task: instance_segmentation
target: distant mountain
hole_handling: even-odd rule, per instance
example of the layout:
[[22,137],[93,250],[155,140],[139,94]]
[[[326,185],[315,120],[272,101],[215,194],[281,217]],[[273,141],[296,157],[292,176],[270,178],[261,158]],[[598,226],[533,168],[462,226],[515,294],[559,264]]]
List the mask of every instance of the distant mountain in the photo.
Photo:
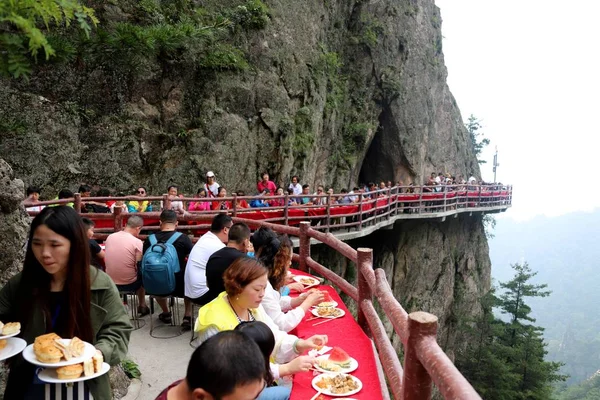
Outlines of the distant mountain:
[[490,242],[490,255],[492,263],[492,275],[496,282],[507,282],[512,276],[511,263],[527,261],[532,270],[539,272],[532,282],[548,284],[552,294],[547,298],[531,299],[528,303],[533,310],[532,314],[537,320],[536,324],[545,328],[545,337],[549,345],[549,359],[566,363],[562,372],[570,375],[569,384],[585,380],[600,369],[600,210],[588,213],[575,213],[553,218],[539,217],[521,223],[507,218],[498,219],[494,232],[495,236]]

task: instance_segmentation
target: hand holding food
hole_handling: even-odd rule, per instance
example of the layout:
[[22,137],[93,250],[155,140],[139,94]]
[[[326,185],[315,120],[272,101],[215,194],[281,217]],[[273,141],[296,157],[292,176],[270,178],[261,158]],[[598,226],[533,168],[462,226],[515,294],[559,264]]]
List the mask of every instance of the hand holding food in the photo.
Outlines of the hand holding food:
[[305,351],[313,349],[317,349],[319,346],[323,346],[327,344],[328,339],[327,335],[315,335],[305,340],[299,340],[296,347],[299,353],[303,353]]
[[313,291],[313,292],[309,294],[302,304],[303,308],[307,310],[311,307],[316,305],[320,303],[324,300],[324,295],[319,291]]
[[300,284],[302,283],[294,282],[295,283],[291,283],[287,284],[287,285],[291,292],[292,290],[295,291],[300,292],[304,289],[304,285]]
[[287,364],[287,370],[288,374],[293,374],[298,372],[302,372],[310,370],[313,366],[315,362],[315,358],[310,356],[299,356]]

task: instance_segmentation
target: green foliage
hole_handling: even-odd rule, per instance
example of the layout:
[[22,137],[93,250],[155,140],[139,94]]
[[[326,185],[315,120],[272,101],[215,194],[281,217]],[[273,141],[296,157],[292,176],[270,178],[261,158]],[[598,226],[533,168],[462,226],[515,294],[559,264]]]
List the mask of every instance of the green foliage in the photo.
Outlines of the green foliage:
[[329,113],[338,108],[343,104],[347,96],[346,80],[341,71],[343,64],[338,53],[328,51],[324,45],[320,45],[322,50],[314,69],[317,75],[324,76],[327,80],[327,95],[325,107],[325,113]]
[[352,165],[354,161],[354,157],[358,151],[364,149],[366,146],[369,131],[375,128],[374,124],[364,122],[362,123],[353,123],[348,125],[344,130],[342,135],[341,154],[342,158],[348,165]]
[[379,42],[379,37],[384,34],[384,25],[372,16],[364,13],[361,17],[362,26],[361,31],[361,42],[365,45],[370,48],[374,48]]
[[312,124],[312,111],[308,106],[304,106],[297,111],[294,121],[295,131],[293,145],[294,149],[301,158],[306,156],[311,151],[315,141],[315,137]]
[[471,115],[468,120],[465,126],[470,136],[473,149],[475,154],[478,159],[478,164],[483,164],[487,162],[486,160],[479,159],[479,157],[482,152],[484,148],[490,144],[490,140],[484,137],[482,132],[479,132],[482,126],[479,120],[473,115]]
[[[530,316],[531,309],[525,302],[526,298],[549,296],[546,285],[535,285],[528,282],[535,276],[526,263],[512,265],[515,272],[514,278],[506,283],[500,283],[500,288],[505,291],[498,297],[493,288],[481,301],[483,311],[480,317],[470,323],[465,329],[468,346],[466,352],[457,356],[457,366],[485,400],[517,399],[522,400],[545,400],[551,398],[552,384],[565,380],[565,376],[559,374],[560,363],[545,361],[546,346],[542,338],[543,329],[530,324],[536,320]],[[498,308],[508,321],[494,317],[493,308]]]
[[121,361],[121,366],[123,369],[126,375],[131,379],[139,379],[142,375],[139,369],[139,368],[138,364],[133,361],[129,359],[126,359]]
[[26,135],[30,126],[24,121],[20,119],[14,115],[4,115],[0,114],[0,135],[3,137],[18,137]]
[[0,1],[0,23],[3,28],[0,34],[0,73],[17,78],[26,77],[31,73],[32,63],[36,61],[39,52],[43,51],[45,59],[48,60],[57,53],[46,35],[51,27],[69,27],[73,22],[88,37],[92,29],[98,22],[93,9],[85,6],[75,0],[16,0],[8,1]]
[[560,390],[556,395],[556,400],[596,400],[600,399],[600,375],[594,375],[593,377],[576,385]]
[[243,5],[238,6],[226,14],[229,19],[237,26],[239,26],[247,30],[257,30],[264,29],[270,21],[270,11],[266,4],[265,4],[260,0],[249,0]]
[[384,100],[389,104],[401,96],[403,88],[400,77],[400,73],[397,71],[396,67],[391,65],[383,69],[380,78],[380,84]]
[[248,68],[248,64],[246,60],[243,52],[239,49],[227,44],[216,44],[209,49],[201,60],[199,64],[204,68],[219,71],[223,71],[228,70],[232,71],[239,70],[244,70]]
[[494,231],[496,225],[496,221],[495,217],[491,214],[484,214],[483,219],[483,221],[485,232],[486,237],[489,241],[489,239],[493,239],[496,235],[493,233],[493,229]]

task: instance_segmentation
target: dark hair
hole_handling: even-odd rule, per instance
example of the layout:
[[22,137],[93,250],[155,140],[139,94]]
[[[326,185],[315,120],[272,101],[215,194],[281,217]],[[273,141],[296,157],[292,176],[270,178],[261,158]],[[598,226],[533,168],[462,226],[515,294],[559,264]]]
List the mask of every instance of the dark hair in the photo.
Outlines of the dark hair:
[[256,342],[247,335],[241,332],[233,330],[231,331],[222,331],[203,342],[193,353],[189,362],[185,379],[191,392],[196,389],[200,388],[211,394],[215,398],[219,399],[230,394],[235,391],[236,387],[246,385],[263,379],[266,375],[264,358],[260,349]]
[[347,193],[348,193],[348,190],[346,188],[342,188],[341,191],[342,194]]
[[292,182],[295,177],[298,183],[299,181],[299,177],[297,175],[293,175],[295,176],[292,176],[291,181],[292,179]]
[[171,210],[163,210],[160,215],[160,222],[163,223],[176,223],[177,221],[177,214],[175,211]]
[[249,238],[251,233],[249,228],[246,224],[242,223],[233,224],[228,233],[228,240],[235,243],[240,244],[245,240]]
[[168,186],[167,192],[169,191],[173,188],[178,189],[178,186],[174,185],[169,185],[171,186]]
[[90,259],[90,251],[89,242],[83,222],[78,213],[69,206],[45,207],[32,221],[28,239],[22,275],[18,291],[18,296],[21,307],[19,317],[24,328],[32,321],[32,314],[36,304],[41,306],[45,315],[46,327],[47,332],[53,331],[51,311],[48,307],[50,294],[50,286],[51,276],[42,266],[33,253],[32,247],[34,235],[38,227],[44,225],[57,234],[69,240],[70,244],[69,258],[67,265],[67,275],[63,291],[65,295],[66,306],[58,317],[58,328],[53,330],[63,337],[70,337],[77,336],[83,340],[92,343],[94,339],[90,316],[91,306]]
[[261,174],[261,178],[264,178],[265,175],[269,176],[268,172],[264,171],[266,172],[264,172]]
[[292,243],[287,235],[278,235],[270,229],[262,227],[253,234],[252,241],[256,254],[256,258],[262,262],[267,268],[269,272],[269,280],[274,289],[277,290],[284,286],[288,268],[288,260],[293,248]]
[[214,217],[212,221],[210,230],[214,233],[217,233],[223,230],[224,228],[232,223],[232,218],[226,214],[222,213],[224,214],[219,214]]
[[268,273],[267,268],[257,259],[245,256],[242,256],[235,260],[225,271],[223,278],[225,290],[228,296],[234,297],[240,294],[248,284],[264,275]]
[[73,198],[74,196],[73,192],[68,189],[63,189],[59,191],[58,195],[58,199],[62,199]]
[[360,188],[359,187],[355,187],[351,190],[356,191],[360,190]]
[[83,184],[85,185],[81,185],[78,190],[79,193],[90,192],[91,192],[91,187],[87,185]]
[[94,227],[95,226],[95,222],[92,220],[88,218],[84,217],[82,217],[82,221],[86,230],[87,230]]
[[29,196],[34,193],[41,193],[41,189],[39,187],[35,186],[29,186],[26,191],[27,196]]
[[237,196],[245,196],[245,192],[241,190],[239,190],[235,193],[237,193]]
[[105,188],[102,188],[98,190],[97,195],[99,197],[106,197],[110,196],[110,192],[109,190]]
[[288,195],[292,195],[294,194],[294,190],[292,188],[288,188],[287,191]]
[[135,192],[138,193],[136,192],[140,190],[138,189],[144,189],[144,191],[147,195],[148,191],[146,188],[147,187],[141,186],[139,186],[136,190]]
[[258,321],[243,321],[235,327],[235,331],[240,331],[246,335],[256,343],[260,349],[264,357],[266,370],[265,377],[268,386],[272,385],[274,381],[273,375],[270,370],[270,357],[275,345],[275,338],[273,333],[269,327],[264,322]]
[[224,190],[225,190],[227,189],[223,186],[221,186],[218,188],[217,195],[218,195]]
[[206,189],[202,188],[199,188],[197,192],[197,196],[198,195],[202,192],[204,192],[206,195]]
[[305,189],[310,187],[310,185],[308,184],[304,184],[303,186],[302,184],[302,189]]

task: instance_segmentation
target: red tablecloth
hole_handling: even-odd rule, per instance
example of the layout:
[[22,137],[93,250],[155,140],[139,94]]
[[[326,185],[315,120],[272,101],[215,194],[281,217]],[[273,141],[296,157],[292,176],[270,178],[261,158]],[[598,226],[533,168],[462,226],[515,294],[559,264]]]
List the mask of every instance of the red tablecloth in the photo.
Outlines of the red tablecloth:
[[[315,334],[328,334],[328,347],[339,346],[360,363],[358,369],[351,374],[361,380],[363,388],[360,392],[349,397],[359,400],[379,400],[383,398],[371,342],[354,319],[335,290],[330,286],[321,285],[319,289],[328,291],[334,301],[338,302],[338,307],[347,312],[344,317],[316,326],[312,325],[325,319],[317,319],[307,322],[306,320],[313,317],[312,313],[307,313],[303,321],[290,333],[302,338],[307,338]],[[311,383],[315,375],[312,371],[302,373],[298,373],[294,376],[291,400],[308,400],[314,396],[316,392]],[[293,270],[293,274],[307,275],[300,271]],[[333,399],[334,397],[323,395],[324,398]]]

